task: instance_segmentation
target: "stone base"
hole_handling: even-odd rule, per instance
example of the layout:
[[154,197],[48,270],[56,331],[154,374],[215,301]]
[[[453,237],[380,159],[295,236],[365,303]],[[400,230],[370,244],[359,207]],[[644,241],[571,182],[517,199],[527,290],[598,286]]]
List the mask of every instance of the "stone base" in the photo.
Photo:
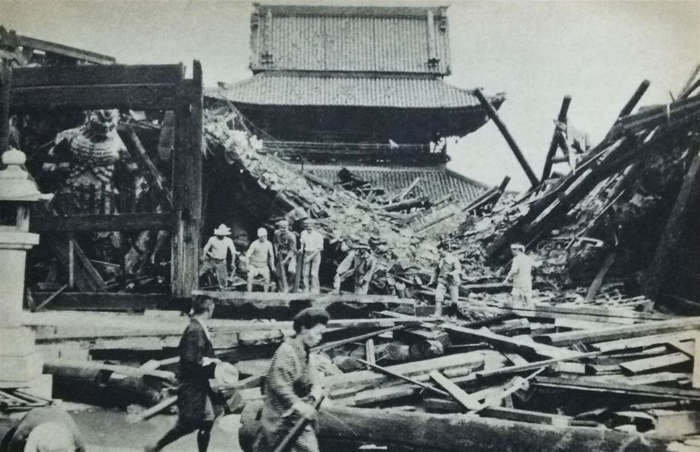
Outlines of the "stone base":
[[23,391],[34,396],[50,400],[52,399],[52,390],[53,380],[52,375],[47,374],[43,374],[33,381],[29,383],[27,387],[23,389]]
[[33,381],[41,376],[43,368],[43,360],[40,354],[36,353],[34,347],[34,334],[30,329],[22,327],[0,328],[0,388],[13,388],[26,387]]
[[13,388],[28,387],[31,382],[35,380],[42,374],[43,368],[43,360],[38,353],[34,353],[24,356],[0,356],[0,388]]

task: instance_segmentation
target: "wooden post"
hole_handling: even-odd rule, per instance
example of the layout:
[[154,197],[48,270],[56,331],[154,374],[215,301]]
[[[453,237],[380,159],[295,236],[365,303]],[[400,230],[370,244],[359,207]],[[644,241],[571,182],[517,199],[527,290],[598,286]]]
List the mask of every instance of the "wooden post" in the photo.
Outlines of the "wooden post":
[[202,206],[202,109],[203,101],[201,64],[197,61],[193,62],[193,80],[181,80],[179,84],[176,112],[176,141],[173,156],[173,198],[176,221],[172,243],[172,274],[171,287],[173,298],[189,298],[193,290],[197,287],[198,277],[198,263]]
[[700,356],[700,332],[696,332],[694,342],[694,355],[693,366],[692,383],[692,387],[696,389],[700,388],[700,359],[698,359]]
[[666,225],[657,245],[654,257],[646,273],[645,282],[643,286],[643,293],[652,299],[656,299],[668,275],[674,255],[683,235],[685,219],[690,209],[700,193],[700,151],[696,145],[691,150],[691,155],[694,155],[692,162],[685,176],[674,205],[669,215]]
[[72,290],[75,286],[75,261],[74,244],[73,240],[67,240],[68,248],[68,285]]
[[645,79],[641,83],[633,95],[630,99],[625,105],[619,113],[618,118],[629,115],[639,101],[650,85],[650,81]]
[[[374,339],[373,338],[369,338],[366,342],[366,348],[365,346],[366,352],[366,361],[370,364],[376,364],[375,347]],[[370,368],[369,365],[368,368]]]
[[[555,154],[559,144],[559,133],[555,124],[555,128],[547,155],[540,183],[543,183],[549,177],[552,166],[552,160]],[[566,123],[568,110],[571,102],[571,97],[567,94],[563,99],[557,119],[558,123]]]
[[539,184],[539,180],[538,180],[526,159],[524,157],[516,142],[512,137],[505,125],[500,119],[495,109],[485,96],[483,94],[480,89],[475,89],[474,93],[484,108],[485,108],[488,115],[494,122],[498,128],[516,157],[527,176],[530,182],[533,187]]
[[0,155],[7,150],[9,145],[9,115],[10,105],[11,71],[7,62],[1,59],[0,60]]

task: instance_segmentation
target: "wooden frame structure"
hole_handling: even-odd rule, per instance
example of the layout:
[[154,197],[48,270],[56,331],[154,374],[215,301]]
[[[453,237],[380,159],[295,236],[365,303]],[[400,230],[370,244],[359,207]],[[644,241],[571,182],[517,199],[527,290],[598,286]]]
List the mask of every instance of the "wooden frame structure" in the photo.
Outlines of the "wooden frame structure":
[[[202,212],[202,114],[203,96],[201,63],[194,60],[191,80],[185,78],[183,65],[88,65],[65,67],[16,68],[12,70],[10,97],[10,114],[44,112],[59,109],[78,109],[125,108],[137,110],[172,110],[175,115],[175,140],[172,158],[172,210],[164,213],[136,213],[105,215],[43,216],[32,219],[32,231],[44,233],[62,233],[69,236],[72,231],[96,232],[101,231],[133,231],[147,229],[167,230],[171,232],[171,298],[189,298],[198,281],[198,258]],[[111,293],[109,298],[134,297],[131,293]]]

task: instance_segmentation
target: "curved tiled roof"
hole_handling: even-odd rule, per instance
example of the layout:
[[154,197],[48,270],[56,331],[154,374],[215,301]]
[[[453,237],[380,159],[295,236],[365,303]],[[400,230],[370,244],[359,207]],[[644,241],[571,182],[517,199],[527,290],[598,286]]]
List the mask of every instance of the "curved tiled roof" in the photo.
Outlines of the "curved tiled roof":
[[[411,108],[454,108],[461,109],[468,108],[481,109],[478,100],[470,91],[451,86],[438,78],[428,77],[345,75],[330,75],[268,72],[258,74],[248,79],[224,88],[220,87],[207,90],[207,95],[213,97],[223,97],[236,103],[259,105],[377,107]],[[501,101],[494,100],[499,106]]]
[[453,194],[457,201],[469,202],[476,198],[489,188],[486,185],[468,178],[450,170],[440,167],[416,168],[376,166],[311,165],[304,165],[304,170],[309,172],[332,184],[338,183],[337,174],[342,168],[346,168],[359,177],[375,186],[384,188],[389,193],[399,192],[409,186],[416,178],[420,177],[420,181],[412,193],[427,196],[431,201],[435,201],[449,194]]

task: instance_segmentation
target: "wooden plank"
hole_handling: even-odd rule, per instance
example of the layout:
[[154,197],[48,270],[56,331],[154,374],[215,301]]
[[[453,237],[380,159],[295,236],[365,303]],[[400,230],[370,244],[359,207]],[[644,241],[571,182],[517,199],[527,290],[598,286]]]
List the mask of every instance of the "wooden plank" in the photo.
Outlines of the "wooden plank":
[[664,410],[660,409],[654,409],[649,412],[655,419],[655,424],[654,433],[664,436],[675,437],[683,435],[690,435],[700,433],[700,412],[687,410],[683,411]]
[[[694,359],[693,367],[692,382],[692,388],[700,388],[700,359]],[[700,332],[696,332],[694,340],[694,348],[695,356],[700,357]]]
[[[568,416],[504,407],[485,407],[479,414],[483,417],[490,417],[507,420],[557,426],[559,427],[569,425],[574,418]],[[428,411],[451,412],[457,412],[461,411],[461,405],[451,400],[431,398],[424,398],[423,403]]]
[[628,308],[603,307],[582,305],[569,305],[563,304],[552,306],[542,304],[538,304],[532,308],[516,307],[518,308],[502,307],[488,305],[484,306],[474,303],[468,305],[474,309],[479,309],[489,310],[493,312],[511,312],[522,317],[530,317],[557,318],[566,315],[576,316],[582,320],[604,321],[620,323],[626,318],[633,321],[650,320],[666,320],[672,318],[668,315],[659,313],[652,313],[638,312]]
[[665,368],[691,361],[690,357],[683,353],[678,352],[655,357],[645,358],[621,363],[620,367],[628,373],[633,375],[636,374]]
[[538,361],[526,364],[514,366],[509,366],[493,369],[477,371],[463,377],[460,377],[453,380],[456,384],[461,384],[491,377],[500,377],[519,374],[527,372],[531,370],[535,370],[561,362],[593,357],[598,356],[603,352],[595,351],[597,352],[590,352],[580,353],[574,356],[570,357],[555,358],[547,360]]
[[554,388],[569,391],[602,394],[614,394],[638,397],[643,397],[667,399],[672,400],[685,400],[700,401],[700,391],[669,388],[660,386],[646,385],[631,385],[620,383],[613,383],[608,381],[604,383],[586,381],[582,379],[571,380],[569,379],[549,377],[537,377],[533,383],[534,387],[547,388]]
[[198,277],[200,244],[200,233],[202,218],[202,111],[203,100],[201,64],[195,60],[193,64],[193,79],[183,81],[178,88],[178,97],[175,112],[176,129],[172,168],[173,200],[176,218],[171,254],[171,292],[176,299],[189,298],[198,286]]
[[446,324],[441,326],[445,331],[459,335],[465,335],[469,337],[473,337],[495,345],[504,350],[510,350],[539,355],[552,358],[561,358],[574,356],[578,354],[572,351],[555,347],[551,347],[544,344],[539,344],[531,341],[527,341],[525,337],[513,338],[493,333],[486,330],[479,330]]
[[[161,308],[165,307],[170,298],[167,294],[159,293],[144,294],[112,292],[84,292],[63,292],[57,295],[51,304],[47,309],[54,310],[90,310],[123,311],[130,312]],[[34,297],[40,305],[50,298],[55,293],[49,292],[33,292]]]
[[[546,179],[550,176],[552,165],[552,160],[559,146],[560,134],[555,124],[555,128],[546,157],[540,184],[543,184]],[[567,94],[562,100],[557,120],[560,123],[566,124],[568,111],[572,98]]]
[[478,409],[480,405],[477,400],[473,400],[469,395],[449,379],[436,370],[430,372],[430,378],[446,391],[450,394],[449,395],[467,410],[473,410]]
[[405,328],[405,325],[398,325],[379,330],[361,335],[351,337],[328,343],[325,343],[318,346],[312,348],[312,351],[316,352],[325,351],[350,343],[357,342],[391,332]]
[[490,118],[492,119],[503,136],[516,157],[533,187],[538,185],[539,181],[535,175],[529,164],[505,125],[501,120],[493,106],[480,90],[476,88],[473,92],[478,99]]
[[[114,57],[86,50],[76,48],[62,44],[52,42],[25,36],[17,35],[18,44],[25,48],[28,47],[34,50],[39,50],[99,65],[111,65],[117,61]],[[60,66],[52,66],[51,69],[60,69]]]
[[371,368],[371,366],[376,364],[375,350],[375,346],[373,338],[369,338],[365,344],[365,352],[368,368]]
[[41,301],[41,303],[33,309],[32,308],[32,312],[36,312],[39,311],[45,307],[66,289],[68,288],[69,284],[64,284],[57,290]]
[[594,331],[577,331],[549,334],[535,337],[535,339],[551,345],[566,346],[579,342],[587,343],[608,341],[617,339],[632,338],[664,333],[669,333],[690,330],[694,330],[700,328],[700,317],[690,317],[670,320],[607,328]]
[[661,344],[666,344],[672,342],[686,341],[694,338],[697,333],[693,330],[676,333],[671,333],[626,339],[622,339],[611,341],[590,344],[591,348],[605,352],[619,350],[623,350],[644,348]]
[[672,341],[667,344],[672,348],[677,350],[691,358],[695,357],[694,343],[688,342]]
[[408,382],[421,388],[443,396],[447,396],[449,394],[444,391],[442,391],[430,385],[417,380],[398,373],[391,370],[385,367],[379,366],[368,360],[364,360],[358,359],[356,360],[364,364],[369,368],[378,372],[385,375]]
[[687,171],[661,237],[658,242],[654,256],[644,278],[643,293],[653,299],[658,296],[672,267],[673,256],[682,239],[684,232],[687,213],[693,208],[700,193],[700,147],[696,145],[692,146],[690,151],[693,156],[692,162]]
[[13,88],[70,86],[83,85],[138,85],[165,84],[176,85],[183,79],[184,69],[182,64],[160,65],[121,65],[113,64],[108,66],[92,65],[37,67],[13,68]]
[[150,229],[165,230],[172,230],[174,223],[174,217],[172,213],[120,213],[122,214],[103,215],[40,216],[33,217],[30,227],[30,231],[41,233],[57,231],[85,232],[108,231],[138,231]]
[[175,90],[171,84],[143,84],[141,85],[106,85],[62,86],[56,87],[50,86],[19,88],[12,88],[11,93],[11,110],[13,114],[29,112],[36,110],[69,109],[85,109],[118,108],[142,110],[155,109],[172,109],[176,107]]

